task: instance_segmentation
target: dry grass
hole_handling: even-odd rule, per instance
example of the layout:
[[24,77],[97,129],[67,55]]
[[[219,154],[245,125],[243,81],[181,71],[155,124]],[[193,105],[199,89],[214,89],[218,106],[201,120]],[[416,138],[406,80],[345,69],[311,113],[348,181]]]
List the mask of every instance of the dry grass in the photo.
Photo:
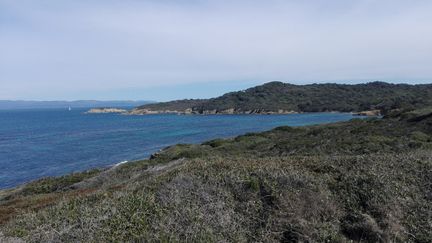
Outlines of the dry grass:
[[146,177],[136,178],[120,190],[109,191],[95,191],[83,197],[62,200],[59,204],[34,213],[30,212],[19,217],[7,224],[3,231],[9,236],[21,236],[31,242],[49,241],[54,242],[87,241],[94,242],[141,240],[154,241],[234,241],[238,242],[255,241],[319,241],[344,242],[349,240],[360,241],[398,241],[427,242],[431,239],[431,198],[426,198],[432,192],[426,186],[431,184],[432,159],[430,151],[419,151],[406,154],[381,154],[358,156],[317,156],[275,157],[256,159],[212,157],[189,160],[174,168],[168,167],[164,170],[147,170]]

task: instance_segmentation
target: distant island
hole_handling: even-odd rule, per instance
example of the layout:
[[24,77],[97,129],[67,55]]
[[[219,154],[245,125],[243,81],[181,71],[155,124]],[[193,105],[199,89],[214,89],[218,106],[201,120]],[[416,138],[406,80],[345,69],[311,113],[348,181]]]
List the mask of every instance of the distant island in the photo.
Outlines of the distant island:
[[353,85],[328,83],[322,84],[296,85],[274,81],[242,91],[228,93],[216,98],[208,99],[190,99],[142,105],[132,110],[129,114],[141,115],[146,114],[174,113],[181,114],[283,114],[309,112],[353,112],[362,115],[368,115],[385,114],[392,110],[399,109],[413,109],[432,105],[432,84],[421,85],[393,84],[382,82],[374,82]]
[[154,101],[120,101],[108,101],[88,100],[66,101],[38,101],[16,100],[0,100],[0,110],[13,109],[60,109],[64,108],[65,109],[69,107],[74,108],[83,108],[106,107],[116,107],[114,108],[123,107],[134,107],[150,103],[154,103]]

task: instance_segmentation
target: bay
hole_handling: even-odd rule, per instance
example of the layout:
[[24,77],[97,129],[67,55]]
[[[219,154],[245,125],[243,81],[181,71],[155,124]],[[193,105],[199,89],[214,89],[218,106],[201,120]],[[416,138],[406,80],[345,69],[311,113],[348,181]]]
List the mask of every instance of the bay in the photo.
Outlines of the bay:
[[314,113],[279,115],[175,115],[171,114],[157,115],[133,116],[114,114],[83,114],[87,110],[77,109],[70,111],[64,109],[41,109],[37,110],[0,110],[0,188],[9,188],[29,181],[48,176],[57,176],[98,167],[106,167],[122,161],[130,161],[147,158],[153,153],[167,146],[180,143],[200,143],[211,139],[231,137],[249,132],[258,132],[285,125],[294,126],[301,126],[350,120],[354,115],[347,113]]

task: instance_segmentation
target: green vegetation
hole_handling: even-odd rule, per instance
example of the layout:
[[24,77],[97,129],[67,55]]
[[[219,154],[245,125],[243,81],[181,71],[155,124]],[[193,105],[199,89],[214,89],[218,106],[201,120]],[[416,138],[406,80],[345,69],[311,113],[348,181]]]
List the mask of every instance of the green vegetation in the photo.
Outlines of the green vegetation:
[[206,101],[207,100],[201,99],[186,99],[182,100],[179,100],[167,102],[156,103],[148,104],[141,106],[140,105],[137,109],[161,110],[179,111],[183,111],[189,108],[197,106]]
[[137,108],[138,110],[142,109],[157,110],[171,110],[184,111],[189,108],[194,113],[200,114],[205,113],[229,113],[228,110],[232,108],[234,113],[247,113],[286,112],[290,111],[301,112],[324,112],[328,111],[355,112],[370,110],[379,110],[383,113],[396,109],[414,109],[428,106],[432,106],[432,84],[422,85],[392,84],[381,82],[375,82],[364,84],[351,85],[339,84],[325,84],[295,85],[278,82],[272,82],[242,91],[229,93],[216,98],[205,100],[184,100],[146,105]]
[[51,193],[66,190],[72,185],[82,181],[95,175],[101,171],[96,169],[88,171],[79,173],[74,173],[69,175],[58,177],[50,177],[39,180],[29,184],[25,185],[20,192],[21,195],[31,195],[38,194]]
[[198,145],[181,144],[169,147],[149,159],[125,164],[105,170],[87,172],[66,177],[46,179],[28,184],[21,188],[0,192],[0,214],[6,214],[12,204],[14,211],[0,222],[0,229],[6,237],[21,238],[30,242],[98,242],[151,241],[246,242],[250,241],[267,242],[432,242],[432,113],[427,109],[406,112],[393,111],[382,119],[358,119],[334,124],[302,127],[281,127],[262,133],[251,133],[231,139],[217,139]]

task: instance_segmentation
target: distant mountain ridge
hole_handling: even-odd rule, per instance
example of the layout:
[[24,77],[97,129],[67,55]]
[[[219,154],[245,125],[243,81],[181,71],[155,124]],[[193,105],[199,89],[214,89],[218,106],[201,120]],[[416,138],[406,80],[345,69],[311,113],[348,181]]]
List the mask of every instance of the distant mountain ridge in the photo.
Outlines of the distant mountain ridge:
[[134,107],[146,104],[153,103],[153,101],[108,101],[88,100],[66,101],[34,101],[12,100],[0,100],[0,109],[34,109],[57,108],[66,108],[70,107],[75,108],[85,108],[108,107]]
[[327,112],[331,111],[346,112],[359,112],[369,110],[379,110],[383,113],[396,109],[413,109],[428,106],[432,106],[432,84],[420,84],[416,85],[402,84],[393,84],[379,81],[362,84],[337,84],[333,83],[319,84],[297,85],[275,81],[241,91],[231,92],[223,95],[219,97],[210,99],[188,100],[181,100],[143,105],[135,109],[130,113],[137,114],[168,113],[205,114],[264,114],[304,112]]

